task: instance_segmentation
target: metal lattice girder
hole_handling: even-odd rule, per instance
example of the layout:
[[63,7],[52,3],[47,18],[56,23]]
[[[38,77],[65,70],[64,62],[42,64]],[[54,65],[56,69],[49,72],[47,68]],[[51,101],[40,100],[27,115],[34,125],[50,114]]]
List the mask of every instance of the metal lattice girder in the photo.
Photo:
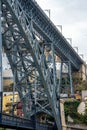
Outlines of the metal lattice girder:
[[25,12],[25,13],[29,20],[31,17],[31,12],[32,14],[33,21],[34,27],[34,29],[42,36],[44,40],[48,42],[51,41],[54,45],[56,54],[64,61],[70,61],[71,63],[72,69],[75,70],[79,70],[79,69],[83,62],[79,55],[75,52],[75,50],[71,47],[67,41],[58,30],[50,20],[41,9],[37,3],[35,1],[31,0],[27,1],[28,0],[18,0],[21,4],[22,7]]
[[58,83],[59,87],[58,86],[57,91],[60,95],[61,93],[63,97],[63,94],[69,94],[73,95],[74,93],[72,79],[71,65],[72,64],[68,61],[64,62],[61,62],[60,71],[59,84]]
[[[45,56],[43,52],[41,47],[38,42],[33,31],[32,18],[31,20],[24,14],[26,14],[20,4],[18,0],[2,0],[2,29],[3,45],[8,58],[11,66],[15,81],[15,87],[18,92],[23,106],[24,116],[29,118],[35,111],[34,108],[35,110],[35,105],[37,105],[37,109],[36,111],[43,111],[49,114],[54,116],[57,126],[59,130],[62,130],[61,124],[60,109],[60,101],[58,96],[55,90],[56,88],[55,72],[55,68],[54,59],[53,62],[54,66],[53,71],[53,78],[53,82],[52,83],[51,77],[51,73],[46,61]],[[40,97],[42,101],[40,103],[38,96],[40,96]],[[54,48],[53,44],[51,48]]]
[[[8,10],[6,5],[4,5],[2,6],[3,10],[2,16],[3,22],[2,20],[3,32],[3,45],[4,47],[12,69],[14,77],[16,83],[15,86],[20,96],[20,98],[23,103],[24,108],[23,106],[25,116],[31,115],[32,113],[27,113],[26,110],[27,106],[25,105],[29,105],[33,107],[32,101],[33,100],[32,97],[33,92],[32,88],[34,89],[34,78],[38,78],[38,84],[41,84],[39,83],[40,78],[36,77],[34,73],[35,69],[37,72],[35,64],[33,60],[33,58],[31,54],[31,49],[26,44],[24,39],[21,33],[18,28],[18,26],[15,22],[15,21],[12,17],[12,13],[11,15],[9,10]],[[38,46],[36,44],[35,46],[35,50],[33,50],[37,53]],[[30,82],[30,78],[32,78],[33,79],[33,83],[32,80]],[[29,101],[32,105],[28,104]],[[30,107],[30,112],[31,112],[32,107],[31,109]],[[32,40],[34,40],[33,38]],[[42,93],[41,91],[40,93]],[[27,101],[28,99],[28,102]]]

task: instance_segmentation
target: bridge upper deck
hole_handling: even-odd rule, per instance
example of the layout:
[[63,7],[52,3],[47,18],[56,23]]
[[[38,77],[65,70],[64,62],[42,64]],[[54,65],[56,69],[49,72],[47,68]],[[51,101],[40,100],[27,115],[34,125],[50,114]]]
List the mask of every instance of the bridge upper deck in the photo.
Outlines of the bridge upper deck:
[[79,70],[81,65],[83,64],[83,60],[80,57],[71,46],[65,38],[58,30],[54,24],[52,22],[46,15],[44,12],[35,1],[36,0],[28,0],[30,1],[23,0],[19,0],[19,1],[21,4],[23,8],[26,12],[27,13],[27,17],[30,18],[32,17],[32,20],[34,25],[34,29],[42,36],[45,41],[46,42],[51,43],[49,42],[53,42],[55,49],[55,53],[62,59],[60,60],[66,61],[70,61],[72,66],[73,71],[74,70],[78,70],[77,71]]

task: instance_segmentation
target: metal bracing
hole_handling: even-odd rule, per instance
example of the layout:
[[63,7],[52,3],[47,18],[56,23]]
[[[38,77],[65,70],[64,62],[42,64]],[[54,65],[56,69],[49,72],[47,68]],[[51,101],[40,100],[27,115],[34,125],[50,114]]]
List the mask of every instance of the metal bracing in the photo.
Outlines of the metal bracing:
[[36,2],[32,0],[28,1],[24,0],[19,0],[20,4],[21,2],[22,7],[24,10],[29,20],[31,15],[31,11],[32,9],[32,13],[33,17],[32,15],[34,25],[34,29],[42,36],[44,37],[42,38],[46,41],[51,41],[55,46],[55,50],[57,55],[60,56],[60,57],[63,61],[66,60],[71,62],[72,68],[74,70],[79,70],[80,67],[83,62],[79,56],[69,44],[67,41],[58,30],[54,25],[49,19],[46,15],[41,9]]
[[59,83],[58,86],[57,93],[61,94],[63,97],[64,95],[62,94],[65,94],[72,95],[73,97],[74,92],[73,88],[72,75],[71,63],[68,61],[64,62],[61,62],[60,71]]
[[[54,47],[53,43],[51,43],[52,57],[52,64],[53,74],[52,74],[48,63],[47,63],[43,48],[39,43],[34,33],[32,19],[28,19],[26,13],[23,9],[18,0],[2,0],[2,32],[3,46],[7,55],[12,71],[14,75],[15,84],[15,88],[18,92],[20,99],[22,103],[23,111],[25,117],[30,118],[34,113],[39,111],[43,111],[48,114],[52,115],[55,119],[57,126],[58,130],[62,130],[60,112],[60,101],[57,94],[55,90],[56,86],[56,75],[55,70],[54,51]],[[36,105],[36,110],[35,108]]]

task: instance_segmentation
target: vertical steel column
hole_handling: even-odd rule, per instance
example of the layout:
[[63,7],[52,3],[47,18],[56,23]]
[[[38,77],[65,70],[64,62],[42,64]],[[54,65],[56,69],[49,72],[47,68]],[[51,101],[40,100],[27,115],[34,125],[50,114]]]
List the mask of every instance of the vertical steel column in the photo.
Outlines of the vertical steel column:
[[35,111],[35,116],[34,117],[35,119],[34,122],[35,120],[34,124],[35,130],[36,130],[36,100],[37,102],[36,95],[37,97],[36,90],[36,68],[35,71],[35,78],[34,87],[35,91],[34,100],[34,105],[35,109],[34,107]]
[[[72,72],[71,72],[71,64],[70,61],[63,62],[61,63],[61,69],[60,69],[60,79],[59,79],[59,85],[57,90],[57,93],[59,92],[60,93],[60,89],[62,89],[60,87],[61,86],[61,80],[62,80],[62,68],[63,68],[63,63],[66,63],[68,67],[68,73],[67,73],[69,77],[69,84],[70,84],[70,93],[72,95],[74,94],[73,85],[72,85],[73,83],[72,83]],[[64,85],[67,86],[67,84]],[[68,77],[67,77],[68,78]],[[66,79],[65,79],[66,80]],[[66,81],[65,81],[66,82]],[[68,91],[68,90],[67,90]],[[66,92],[66,91],[65,92]]]
[[14,81],[13,90],[13,96],[12,109],[12,116],[14,116],[14,106],[15,108],[14,104],[15,100],[14,102],[15,98],[15,70],[13,76]]
[[31,14],[30,25],[31,32],[33,33],[33,25],[32,18],[33,20],[32,11],[31,9]]
[[55,94],[56,86],[56,66],[55,62],[54,49],[53,43],[51,43],[52,56],[52,60],[53,68],[53,81],[54,85],[53,92],[53,96]]
[[0,1],[0,122],[2,122],[2,106],[3,92],[3,84],[2,71],[2,32],[1,29],[2,31],[1,26],[1,17],[2,13],[1,6],[1,0]]
[[37,99],[36,98],[37,94],[36,93],[37,93],[36,88],[37,90],[36,81],[36,68],[35,71],[35,82],[34,87],[35,91],[35,107],[36,105]]
[[70,85],[71,91],[71,95],[75,94],[74,93],[72,82],[72,78],[71,69],[71,64],[69,60],[68,65],[68,67],[70,79]]
[[57,110],[58,114],[57,112],[59,118],[57,123],[57,121],[56,120],[56,125],[58,129],[58,130],[62,130],[62,126],[61,117],[60,102],[60,94],[59,96],[56,90],[57,86],[56,70],[55,58],[54,51],[54,46],[52,42],[51,44],[52,56],[53,70],[53,80],[54,84],[53,93],[53,98],[54,102],[57,101],[57,104],[58,108],[57,106],[58,112]]
[[[13,105],[12,103],[13,107],[12,105],[13,109],[12,114],[14,117],[14,113],[15,103],[15,93],[16,81],[16,67],[13,72],[13,77],[14,81],[13,88]],[[14,50],[15,56],[13,56],[13,58],[14,64],[16,60],[17,62],[17,47],[15,45]]]
[[61,62],[60,71],[59,84],[58,85],[57,92],[58,96],[60,96],[60,92],[62,91],[60,91],[61,87],[60,89],[62,78],[62,74],[63,62]]

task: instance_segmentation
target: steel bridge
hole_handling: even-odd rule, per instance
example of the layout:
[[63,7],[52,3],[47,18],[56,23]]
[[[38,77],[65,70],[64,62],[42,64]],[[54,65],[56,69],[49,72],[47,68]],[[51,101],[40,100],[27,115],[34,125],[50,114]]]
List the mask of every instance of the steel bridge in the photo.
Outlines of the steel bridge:
[[[2,48],[4,48],[6,54],[10,64],[12,70],[14,81],[14,92],[15,90],[18,92],[23,109],[24,117],[30,119],[32,115],[35,115],[35,113],[42,112],[46,113],[51,116],[54,117],[58,130],[62,130],[62,126],[60,112],[60,94],[61,88],[60,86],[61,82],[59,79],[59,83],[57,83],[56,70],[55,55],[61,58],[61,63],[69,63],[70,80],[72,84],[71,72],[74,71],[78,71],[83,63],[82,59],[79,56],[69,44],[62,34],[60,33],[56,27],[52,22],[46,15],[36,2],[35,0],[0,0],[0,62],[0,87],[1,95],[3,91],[2,74]],[[51,58],[49,62],[46,58],[46,48],[50,48],[51,54]],[[73,93],[73,88],[71,84],[71,93]],[[40,97],[42,101],[39,100]],[[1,107],[1,111],[2,113],[2,109]],[[51,64],[52,68],[50,66]]]
[[[37,130],[35,129],[40,130],[42,129],[43,130],[53,130],[54,128],[54,126],[52,125],[45,124],[37,122],[36,123],[33,119],[33,121],[26,119],[15,116],[8,115],[4,114],[2,114],[2,120],[0,122],[0,127],[9,128],[14,129],[18,129],[25,130],[23,129],[28,130]],[[55,130],[57,130],[56,128]]]

